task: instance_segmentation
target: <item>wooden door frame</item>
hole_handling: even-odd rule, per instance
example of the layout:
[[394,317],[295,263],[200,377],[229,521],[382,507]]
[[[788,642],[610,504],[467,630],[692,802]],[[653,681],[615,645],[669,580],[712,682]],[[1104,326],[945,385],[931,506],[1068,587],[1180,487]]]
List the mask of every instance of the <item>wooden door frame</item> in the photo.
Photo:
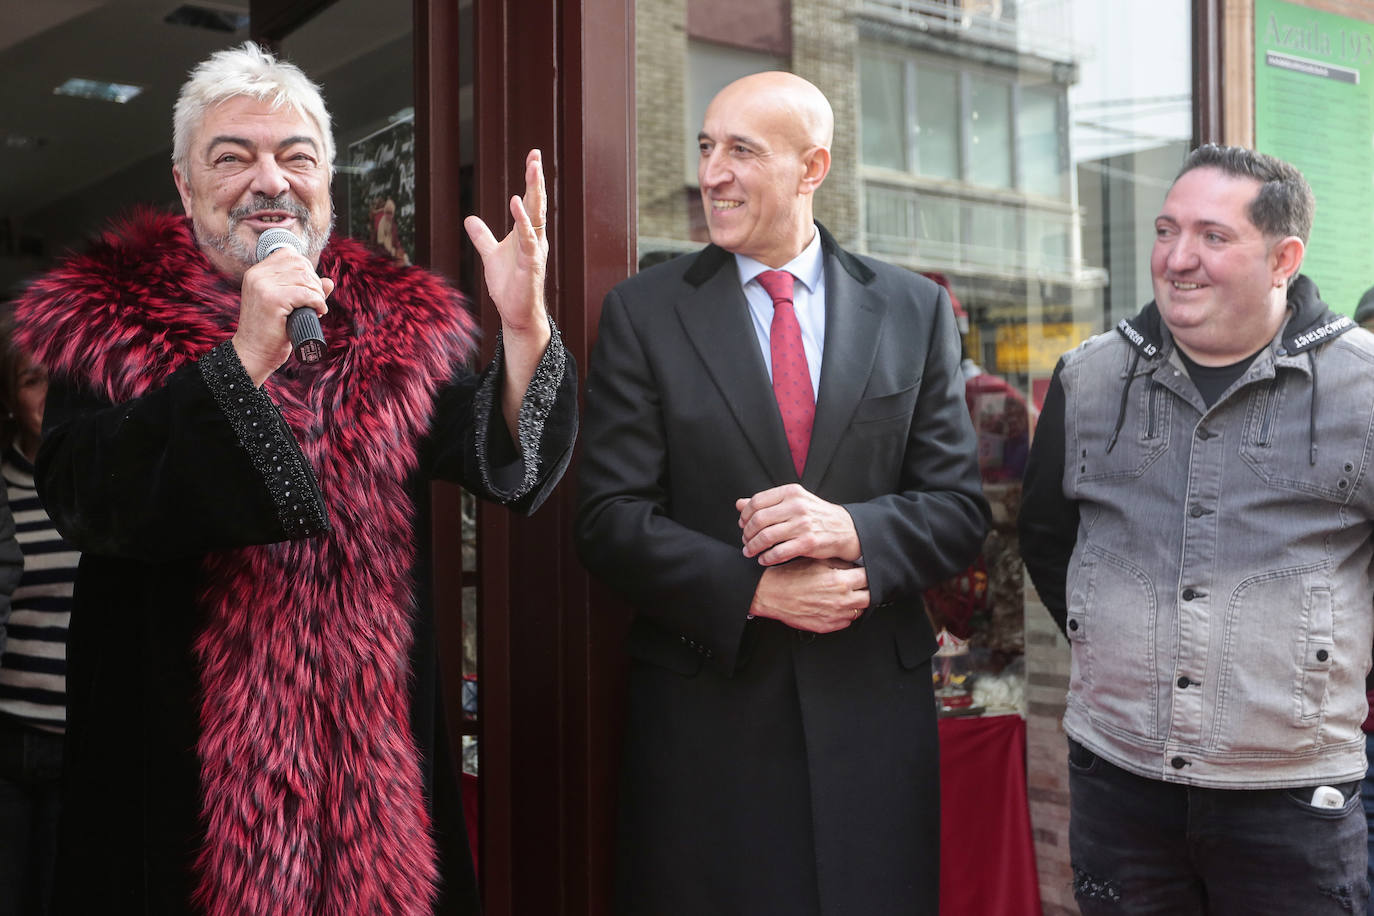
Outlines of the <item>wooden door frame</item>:
[[[623,639],[629,613],[594,587],[577,559],[571,538],[576,486],[576,460],[564,482],[537,515],[527,519],[484,506],[479,516],[481,715],[482,880],[485,911],[492,916],[523,914],[598,914],[609,912],[615,792],[623,701]],[[504,220],[510,197],[523,187],[523,161],[528,148],[541,148],[549,193],[549,306],[569,350],[585,372],[604,293],[633,271],[636,249],[634,159],[634,0],[475,0],[476,209],[488,222]],[[482,324],[488,349],[500,324],[489,298],[482,295]]]

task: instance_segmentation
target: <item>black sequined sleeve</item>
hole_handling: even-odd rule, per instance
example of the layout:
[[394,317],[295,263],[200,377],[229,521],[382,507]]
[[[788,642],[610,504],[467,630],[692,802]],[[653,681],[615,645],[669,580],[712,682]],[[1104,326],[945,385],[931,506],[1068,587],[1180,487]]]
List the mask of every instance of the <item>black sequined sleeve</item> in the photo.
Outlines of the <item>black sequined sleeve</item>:
[[329,526],[315,481],[287,427],[267,396],[254,388],[227,342],[196,363],[181,368],[163,385],[127,402],[112,404],[59,375],[51,381],[45,416],[45,439],[36,463],[35,482],[56,527],[82,552],[152,561],[195,556],[208,551],[308,537]]
[[521,512],[533,512],[545,499],[562,476],[570,460],[578,426],[576,362],[565,347],[558,329],[551,324],[551,340],[524,395],[518,419],[518,452],[505,425],[500,403],[500,386],[504,376],[504,347],[499,336],[493,361],[477,376],[461,371],[440,394],[430,435],[422,451],[423,467],[430,476],[457,482],[481,497],[501,503]]
[[207,387],[230,425],[276,507],[278,519],[288,539],[307,537],[328,529],[328,518],[314,476],[291,433],[270,398],[253,384],[231,343],[226,340],[197,363]]

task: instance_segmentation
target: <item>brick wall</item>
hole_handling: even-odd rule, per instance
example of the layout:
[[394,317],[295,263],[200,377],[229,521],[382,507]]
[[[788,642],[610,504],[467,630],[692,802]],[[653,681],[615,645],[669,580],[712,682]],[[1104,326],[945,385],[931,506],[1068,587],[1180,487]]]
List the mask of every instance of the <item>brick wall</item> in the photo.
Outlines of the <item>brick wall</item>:
[[1069,862],[1068,833],[1068,792],[1065,736],[1061,725],[1069,679],[1069,646],[1038,597],[1027,576],[1025,588],[1025,617],[1028,795],[1037,866],[1044,916],[1077,916],[1078,910],[1072,896],[1072,874]]
[[689,239],[688,210],[684,203],[685,83],[687,69],[686,0],[638,0],[636,7],[636,76],[638,232],[641,237]]
[[859,40],[852,13],[858,8],[858,0],[795,0],[792,5],[793,71],[818,86],[830,101],[836,121],[831,170],[817,195],[815,206],[816,218],[825,225],[843,246],[857,247],[861,190],[858,177],[860,119],[856,52]]

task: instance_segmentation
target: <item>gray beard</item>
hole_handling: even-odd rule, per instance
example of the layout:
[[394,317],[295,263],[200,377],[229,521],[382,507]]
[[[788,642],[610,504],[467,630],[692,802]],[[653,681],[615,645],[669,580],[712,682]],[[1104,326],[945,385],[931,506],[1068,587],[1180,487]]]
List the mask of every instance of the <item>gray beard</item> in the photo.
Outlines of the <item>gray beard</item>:
[[298,224],[299,236],[304,246],[307,259],[316,262],[333,230],[335,219],[332,209],[329,224],[322,232],[314,225],[307,208],[285,195],[276,198],[256,197],[247,204],[230,211],[226,231],[223,235],[209,234],[193,221],[193,232],[199,245],[213,249],[229,257],[240,267],[239,276],[256,262],[256,244],[252,247],[236,234],[236,230],[244,219],[264,210],[285,211],[295,218]]

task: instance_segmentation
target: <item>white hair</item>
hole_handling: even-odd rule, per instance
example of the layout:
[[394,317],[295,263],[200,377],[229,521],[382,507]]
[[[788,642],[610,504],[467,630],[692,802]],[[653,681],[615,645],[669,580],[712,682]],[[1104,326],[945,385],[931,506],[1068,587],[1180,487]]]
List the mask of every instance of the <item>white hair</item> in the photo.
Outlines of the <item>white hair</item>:
[[240,46],[216,52],[193,69],[180,91],[173,115],[173,163],[184,172],[188,166],[192,136],[209,109],[232,98],[244,96],[268,102],[275,108],[289,105],[318,126],[324,145],[324,157],[332,176],[335,156],[335,147],[330,117],[318,85],[309,79],[301,69],[292,63],[280,61],[254,42],[249,41]]

